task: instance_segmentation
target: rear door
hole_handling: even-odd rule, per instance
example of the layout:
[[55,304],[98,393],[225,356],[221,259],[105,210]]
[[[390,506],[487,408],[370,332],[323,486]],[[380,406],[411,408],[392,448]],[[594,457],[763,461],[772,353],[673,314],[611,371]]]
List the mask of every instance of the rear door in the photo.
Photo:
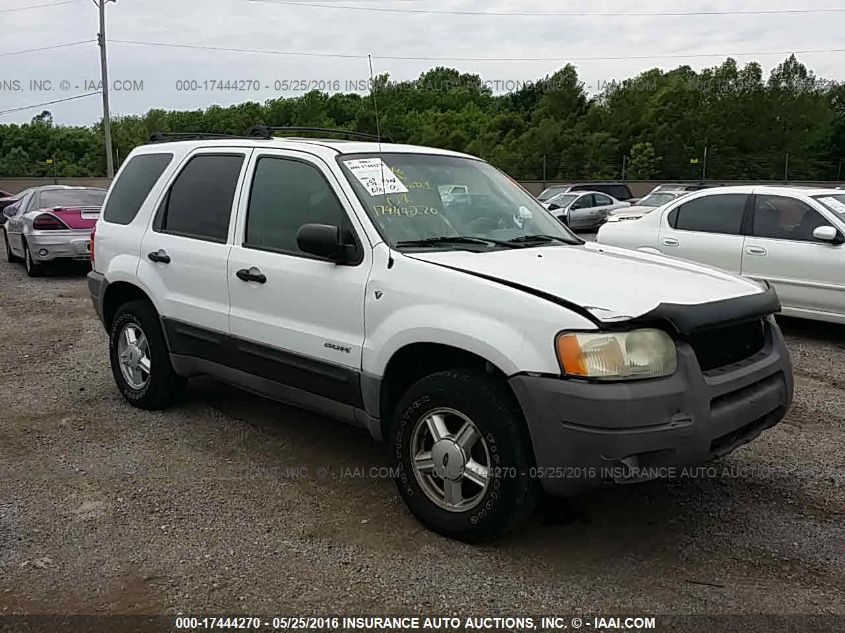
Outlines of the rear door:
[[833,313],[845,316],[845,246],[816,240],[812,234],[819,226],[834,226],[832,222],[807,203],[794,197],[782,195],[756,195],[753,207],[753,217],[750,234],[746,237],[742,263],[742,274],[767,281],[775,288],[784,307],[805,311]]
[[235,223],[233,218],[237,197],[246,168],[249,149],[200,149],[189,156],[171,180],[154,215],[153,224],[143,238],[138,277],[152,296],[157,298],[157,307],[164,321],[173,352],[203,357],[212,354],[228,333],[229,297],[227,283],[227,263]]
[[702,263],[737,273],[741,271],[744,240],[743,231],[743,220],[749,200],[749,193],[725,193],[699,197],[677,206],[662,218],[658,246],[661,252],[668,255]]
[[[371,252],[362,228],[341,191],[335,176],[319,158],[301,152],[278,150],[255,150],[248,186],[241,200],[236,242],[229,257],[228,282],[231,299],[230,331],[246,370],[306,392],[348,405],[360,405],[359,373],[361,369],[364,334],[364,306],[366,286],[371,264]],[[340,265],[301,251],[297,244],[297,233],[302,226],[310,223],[337,226],[358,245],[360,259],[355,265]]]

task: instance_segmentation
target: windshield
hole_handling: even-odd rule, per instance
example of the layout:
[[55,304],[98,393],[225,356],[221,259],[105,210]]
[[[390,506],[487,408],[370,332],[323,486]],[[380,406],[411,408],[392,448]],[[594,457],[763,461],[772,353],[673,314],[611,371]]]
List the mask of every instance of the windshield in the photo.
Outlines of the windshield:
[[102,206],[106,194],[106,190],[96,189],[59,189],[42,191],[40,195],[39,204],[40,208],[69,207],[95,207]]
[[538,200],[544,202],[561,193],[565,192],[569,188],[566,186],[562,186],[558,187],[551,187],[545,190],[538,196]]
[[[440,248],[469,248],[468,239],[494,241],[475,244],[475,248],[498,245],[530,236],[541,236],[571,244],[582,243],[531,196],[504,174],[483,161],[460,157],[404,153],[349,155],[338,157],[338,161],[362,204],[385,240],[391,247],[418,246],[420,241],[431,241],[430,246]],[[467,191],[444,195],[440,187],[450,187],[459,181]],[[456,237],[465,238],[462,242],[448,239]]]
[[639,206],[658,207],[674,200],[679,195],[674,193],[652,193],[638,203]]
[[837,214],[840,218],[845,219],[845,193],[841,194],[828,194],[820,196],[815,196],[814,199],[818,201],[830,210]]
[[547,202],[551,205],[549,206],[553,205],[559,208],[564,208],[568,206],[574,199],[578,197],[576,194],[560,194],[552,198]]

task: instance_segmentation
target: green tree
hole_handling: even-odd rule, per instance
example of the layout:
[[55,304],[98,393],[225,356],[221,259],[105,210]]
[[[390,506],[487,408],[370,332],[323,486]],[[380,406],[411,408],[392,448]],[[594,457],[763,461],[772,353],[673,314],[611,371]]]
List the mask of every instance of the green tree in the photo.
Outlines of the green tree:
[[634,145],[631,149],[628,162],[627,175],[630,178],[636,180],[645,180],[653,178],[658,172],[658,167],[660,160],[650,142],[642,142]]

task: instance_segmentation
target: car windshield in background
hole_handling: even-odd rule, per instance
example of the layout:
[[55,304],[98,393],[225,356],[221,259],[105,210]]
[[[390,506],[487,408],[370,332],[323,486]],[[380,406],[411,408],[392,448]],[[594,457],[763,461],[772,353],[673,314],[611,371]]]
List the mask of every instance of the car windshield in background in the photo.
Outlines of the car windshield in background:
[[845,193],[841,194],[828,194],[814,197],[814,199],[818,201],[826,207],[837,214],[841,218],[845,219]]
[[678,197],[678,194],[672,193],[652,193],[638,203],[638,206],[659,207],[672,201]]
[[568,187],[552,187],[554,188],[549,188],[544,191],[538,196],[538,201],[545,202],[557,195],[563,193]]
[[106,194],[106,190],[94,189],[60,189],[56,190],[46,190],[41,193],[38,205],[42,208],[67,207],[97,207],[102,206]]
[[577,196],[577,194],[560,194],[548,200],[549,205],[552,206],[552,205],[558,208],[564,208],[568,206]]
[[[384,238],[393,247],[482,248],[507,246],[524,247],[536,244],[557,243],[581,244],[580,240],[571,233],[541,205],[507,176],[483,161],[460,157],[409,153],[384,153],[339,156],[338,161],[361,202]],[[467,193],[441,194],[441,187],[463,182]]]

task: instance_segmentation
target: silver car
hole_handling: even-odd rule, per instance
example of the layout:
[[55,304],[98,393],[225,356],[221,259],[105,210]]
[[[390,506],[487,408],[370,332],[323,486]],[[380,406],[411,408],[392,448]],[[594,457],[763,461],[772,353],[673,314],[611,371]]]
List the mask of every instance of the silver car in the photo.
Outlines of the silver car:
[[692,191],[684,190],[671,190],[663,189],[659,191],[655,190],[636,204],[626,208],[613,211],[608,218],[608,222],[614,222],[640,219],[655,209],[686,195],[692,193]]
[[630,207],[629,203],[620,201],[607,194],[599,192],[586,191],[558,194],[542,204],[556,217],[562,222],[574,230],[595,230],[605,223],[610,213],[616,210]]
[[99,217],[107,190],[96,188],[57,186],[36,187],[16,203],[5,208],[2,213],[8,218],[3,230],[8,262],[23,260],[29,277],[43,274],[46,263],[59,259],[87,260],[90,256],[90,234]]

